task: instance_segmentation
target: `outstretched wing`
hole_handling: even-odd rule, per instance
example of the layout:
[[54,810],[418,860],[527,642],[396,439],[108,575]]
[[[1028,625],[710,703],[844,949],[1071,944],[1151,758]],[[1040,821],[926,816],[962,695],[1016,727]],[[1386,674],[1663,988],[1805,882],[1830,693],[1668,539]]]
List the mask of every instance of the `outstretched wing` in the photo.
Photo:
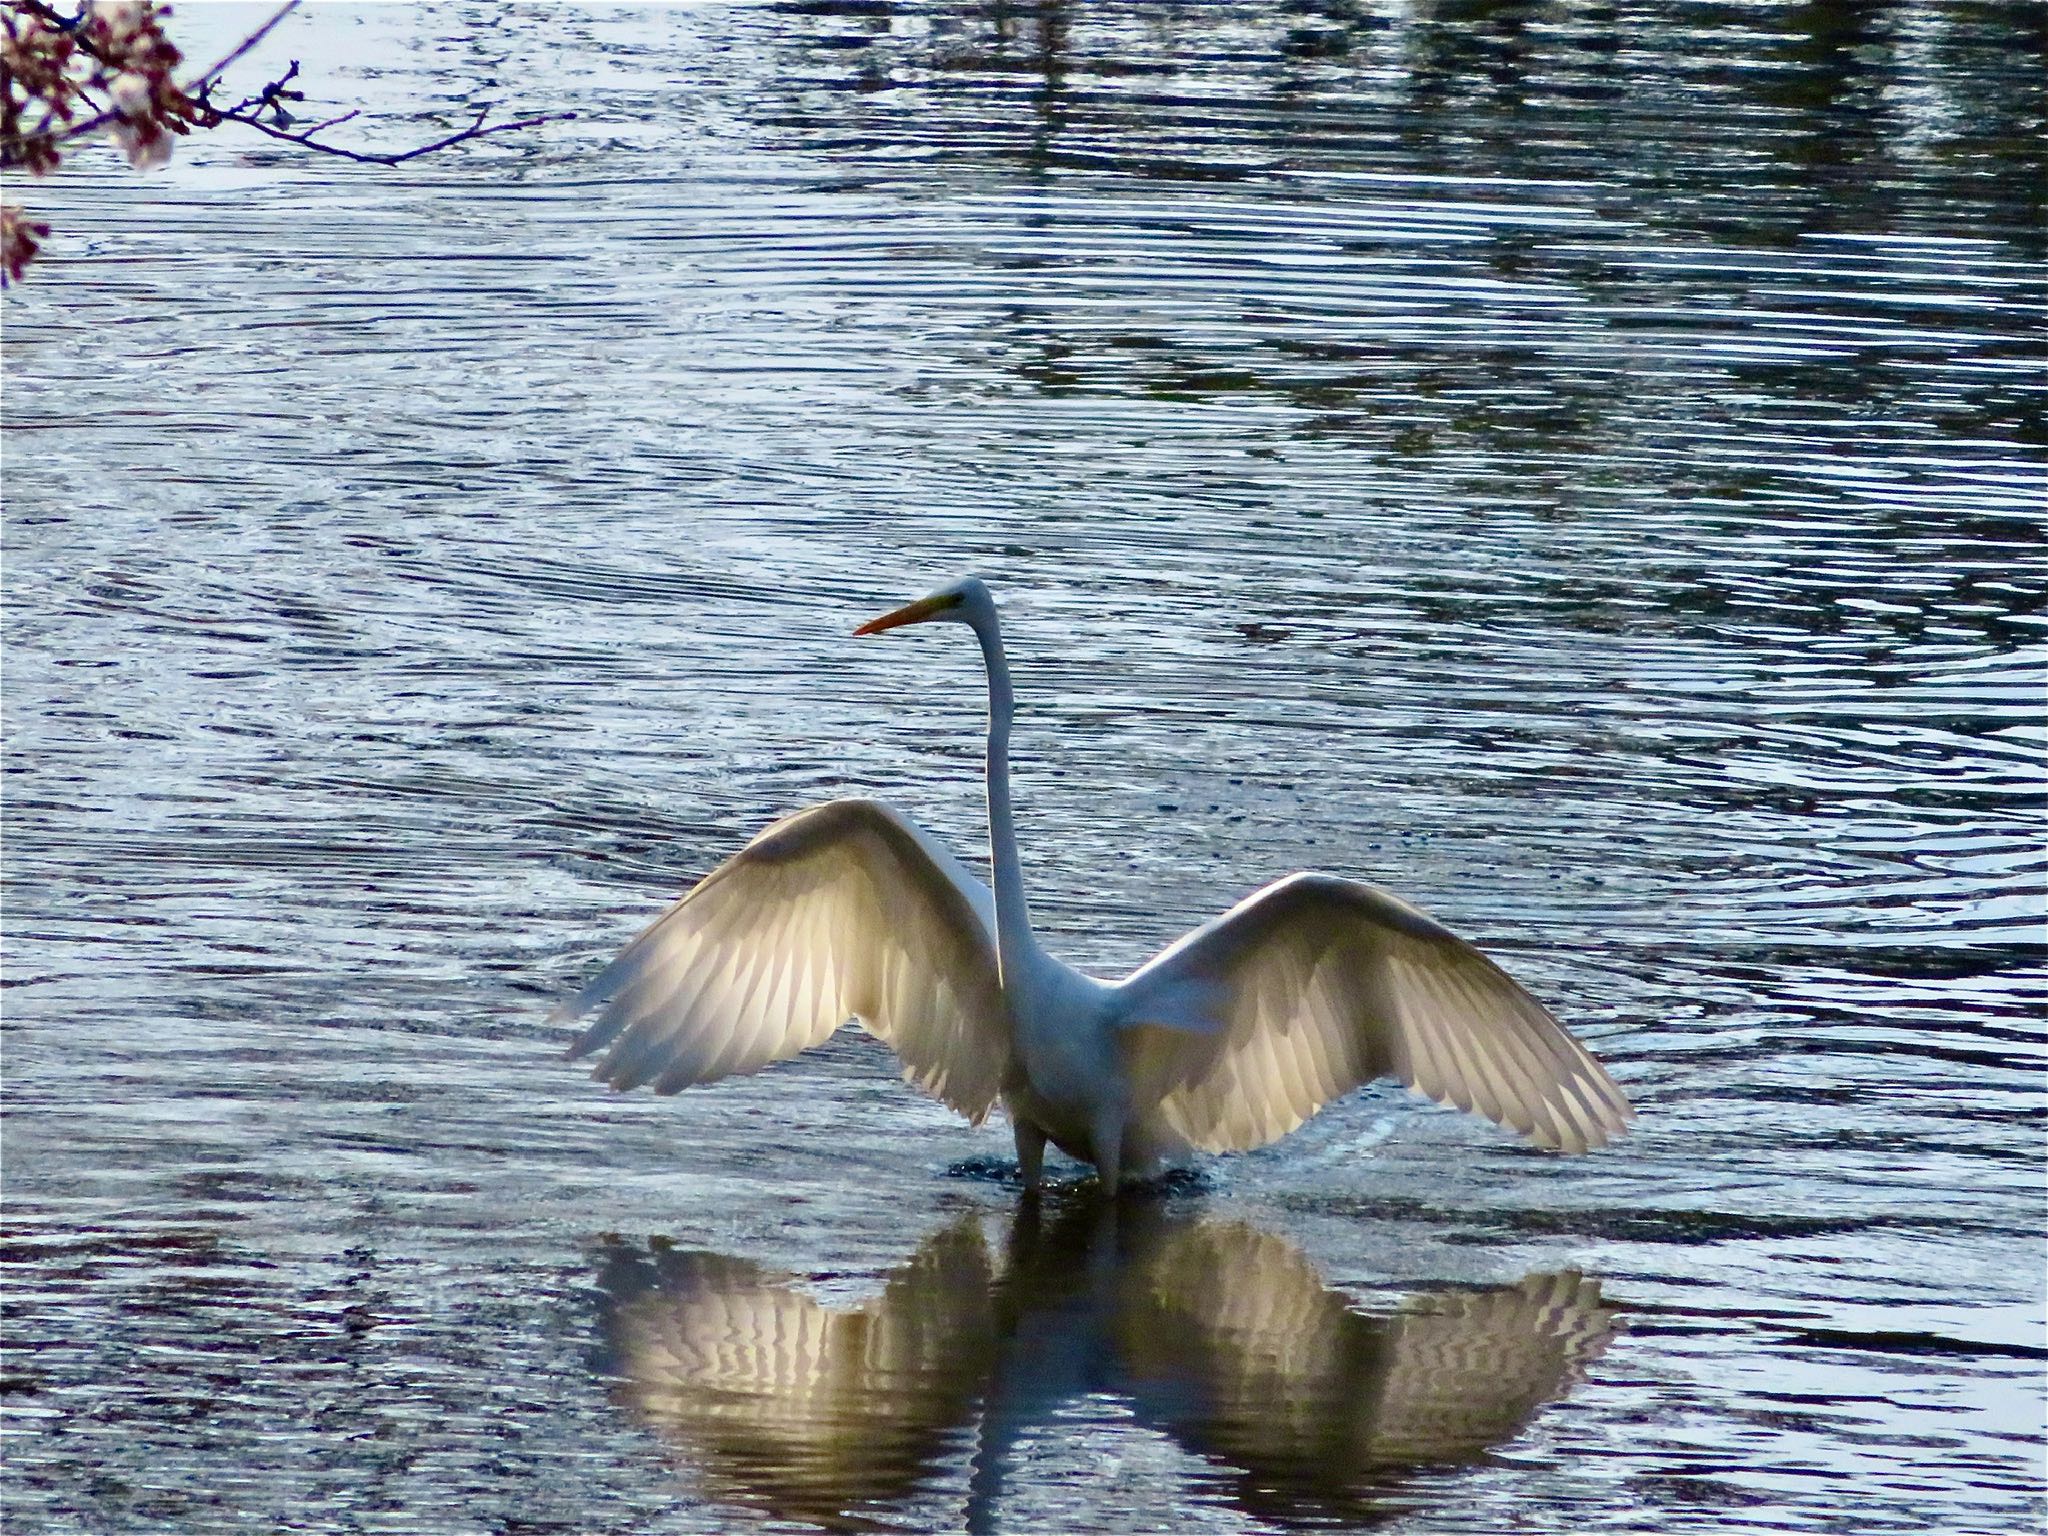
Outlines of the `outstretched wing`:
[[851,1017],[892,1047],[904,1063],[906,1078],[978,1123],[994,1101],[1009,1057],[1009,1030],[998,981],[992,898],[986,887],[896,812],[873,800],[847,799],[820,805],[775,823],[686,894],[553,1016],[557,1021],[597,1015],[569,1054],[607,1051],[594,1075],[621,1090],[651,1083],[659,1094],[755,1070],[820,1042]]
[[1324,875],[1297,874],[1276,882],[1173,946],[1121,984],[1132,1086],[1189,1145],[1213,1152],[1257,1147],[1295,1128],[1324,1104],[1369,1080],[1388,1075],[1442,1103],[1481,1114],[1548,1149],[1577,1152],[1601,1145],[1634,1119],[1627,1099],[1599,1063],[1534,999],[1486,957],[1418,910],[1373,887]]

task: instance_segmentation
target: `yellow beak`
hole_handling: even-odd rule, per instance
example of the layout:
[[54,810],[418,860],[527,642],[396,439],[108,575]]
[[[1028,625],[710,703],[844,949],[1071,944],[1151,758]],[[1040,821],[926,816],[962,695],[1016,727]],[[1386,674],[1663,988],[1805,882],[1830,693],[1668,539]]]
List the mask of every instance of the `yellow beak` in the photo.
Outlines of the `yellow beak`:
[[957,594],[922,598],[864,623],[853,632],[855,636],[865,636],[929,619],[935,615],[958,605],[961,600]]

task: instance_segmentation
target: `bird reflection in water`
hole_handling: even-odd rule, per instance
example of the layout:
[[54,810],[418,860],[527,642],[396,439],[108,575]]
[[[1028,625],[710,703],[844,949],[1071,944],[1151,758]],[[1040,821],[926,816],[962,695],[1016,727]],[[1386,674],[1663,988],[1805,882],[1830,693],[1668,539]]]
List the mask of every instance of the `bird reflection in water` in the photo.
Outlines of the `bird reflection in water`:
[[1519,1431],[1543,1404],[1565,1391],[1607,1343],[1615,1314],[1594,1282],[1570,1273],[1533,1274],[1510,1288],[1421,1293],[1379,1317],[1354,1311],[1292,1243],[1243,1223],[1176,1213],[1155,1204],[1107,1217],[1085,1206],[1043,1218],[1030,1206],[1017,1216],[999,1261],[972,1217],[939,1230],[861,1306],[834,1309],[805,1291],[797,1278],[716,1253],[613,1243],[604,1254],[602,1371],[617,1379],[619,1398],[699,1469],[706,1494],[786,1520],[857,1529],[912,1499],[947,1466],[966,1462],[966,1528],[988,1531],[1023,1444],[1079,1399],[1107,1393],[1128,1404],[1134,1418],[1216,1465],[1219,1490],[1247,1516],[1281,1523],[1373,1520],[1407,1468],[1472,1462]]

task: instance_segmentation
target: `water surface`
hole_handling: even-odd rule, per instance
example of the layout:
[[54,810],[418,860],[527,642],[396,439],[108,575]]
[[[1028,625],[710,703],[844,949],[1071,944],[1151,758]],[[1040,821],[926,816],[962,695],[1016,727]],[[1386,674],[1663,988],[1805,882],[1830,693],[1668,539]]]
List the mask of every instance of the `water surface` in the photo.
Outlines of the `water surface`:
[[[2041,97],[2025,7],[813,5],[676,10],[330,7],[292,18],[274,48],[396,143],[488,103],[576,109],[577,120],[383,173],[212,135],[150,179],[89,155],[21,193],[60,229],[47,263],[6,299],[6,1512],[23,1530],[709,1531],[766,1519],[1030,1528],[2012,1531],[2043,1519],[2043,1338]],[[880,793],[968,856],[981,850],[979,665],[955,633],[847,639],[859,619],[968,568],[999,588],[1019,672],[1018,798],[1036,916],[1058,953],[1111,974],[1278,873],[1321,866],[1393,888],[1487,947],[1605,1057],[1643,1113],[1624,1144],[1565,1162],[1384,1088],[1347,1100],[1274,1149],[1211,1164],[1125,1233],[1016,1227],[1001,1127],[969,1128],[908,1090],[855,1032],[784,1068],[675,1099],[610,1095],[564,1064],[547,1005],[767,819],[836,793]],[[814,1434],[713,1436],[636,1369],[620,1318],[703,1295],[723,1275],[729,1362],[772,1358],[732,1297],[840,1338],[913,1336],[893,1387],[802,1400],[900,1449],[862,1463]],[[1474,1430],[1380,1462],[1286,1441],[1293,1425],[1373,1424],[1405,1336],[1434,1331],[1427,1359],[1546,1361],[1507,1406],[1455,1393]],[[997,1368],[1027,1328],[1094,1348],[1088,1376]],[[208,57],[243,13],[180,16]]]

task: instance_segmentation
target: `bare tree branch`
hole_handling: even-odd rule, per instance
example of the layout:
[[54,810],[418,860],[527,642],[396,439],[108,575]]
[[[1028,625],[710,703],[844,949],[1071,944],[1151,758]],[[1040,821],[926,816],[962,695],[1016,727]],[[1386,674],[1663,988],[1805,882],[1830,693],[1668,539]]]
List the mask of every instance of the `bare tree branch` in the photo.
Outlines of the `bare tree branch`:
[[303,0],[287,0],[284,4],[257,29],[214,65],[185,87],[188,95],[203,93],[232,65],[257,45],[275,27],[300,6]]
[[326,120],[304,131],[306,135],[310,136],[352,120],[360,115],[360,109],[352,109],[335,117]]
[[219,119],[227,120],[266,106],[277,112],[282,122],[283,115],[278,105],[281,100],[303,100],[303,93],[286,89],[299,73],[300,65],[298,59],[292,59],[284,74],[266,84],[256,94],[248,96],[231,108],[217,108],[203,93],[200,99],[202,104]]
[[[394,165],[468,141],[576,117],[573,112],[545,114],[485,127],[490,108],[479,110],[476,121],[466,128],[414,148],[389,153],[347,148],[317,140],[316,135],[359,116],[359,108],[302,130],[292,132],[279,102],[302,97],[284,88],[299,74],[299,60],[292,60],[284,74],[231,108],[217,107],[207,95],[226,70],[249,52],[304,1],[288,0],[217,62],[182,88],[204,127],[231,121],[273,138],[357,163]],[[50,135],[49,142],[54,146],[109,126],[123,115],[117,108],[109,106]],[[14,0],[15,5],[74,35],[91,52],[90,42],[75,25],[43,0]],[[255,114],[268,107],[280,120],[267,123]],[[11,153],[0,154],[0,162],[16,163]]]
[[[70,15],[49,0],[0,0],[0,166],[48,175],[61,163],[60,146],[100,131],[113,137],[132,166],[146,170],[169,162],[177,136],[231,122],[301,148],[358,163],[395,166],[466,142],[573,118],[574,112],[546,113],[502,123],[488,122],[495,106],[481,107],[467,126],[405,150],[381,151],[336,145],[321,136],[360,117],[360,109],[345,110],[307,127],[297,125],[287,103],[304,102],[306,93],[292,86],[301,69],[297,59],[256,93],[224,109],[210,98],[227,71],[268,37],[304,0],[285,0],[213,65],[179,85],[182,54],[162,29],[167,10],[148,0],[108,6],[80,0]],[[51,231],[20,206],[0,206],[0,288],[18,282]]]
[[[182,89],[197,102],[225,70],[251,50],[282,21],[302,4],[304,0],[287,0],[284,4],[215,64]],[[51,144],[61,144],[107,126],[122,114],[110,107],[51,136]],[[16,0],[20,7],[70,32],[88,52],[94,51],[88,38],[41,0]]]
[[545,114],[484,127],[491,108],[480,109],[474,122],[468,127],[431,142],[401,151],[384,153],[347,148],[317,140],[313,135],[357,115],[354,111],[297,133],[274,125],[240,109],[217,111],[221,121],[237,123],[277,140],[293,143],[314,151],[360,163],[393,166],[468,141],[551,122],[569,120],[577,115],[572,112]]

